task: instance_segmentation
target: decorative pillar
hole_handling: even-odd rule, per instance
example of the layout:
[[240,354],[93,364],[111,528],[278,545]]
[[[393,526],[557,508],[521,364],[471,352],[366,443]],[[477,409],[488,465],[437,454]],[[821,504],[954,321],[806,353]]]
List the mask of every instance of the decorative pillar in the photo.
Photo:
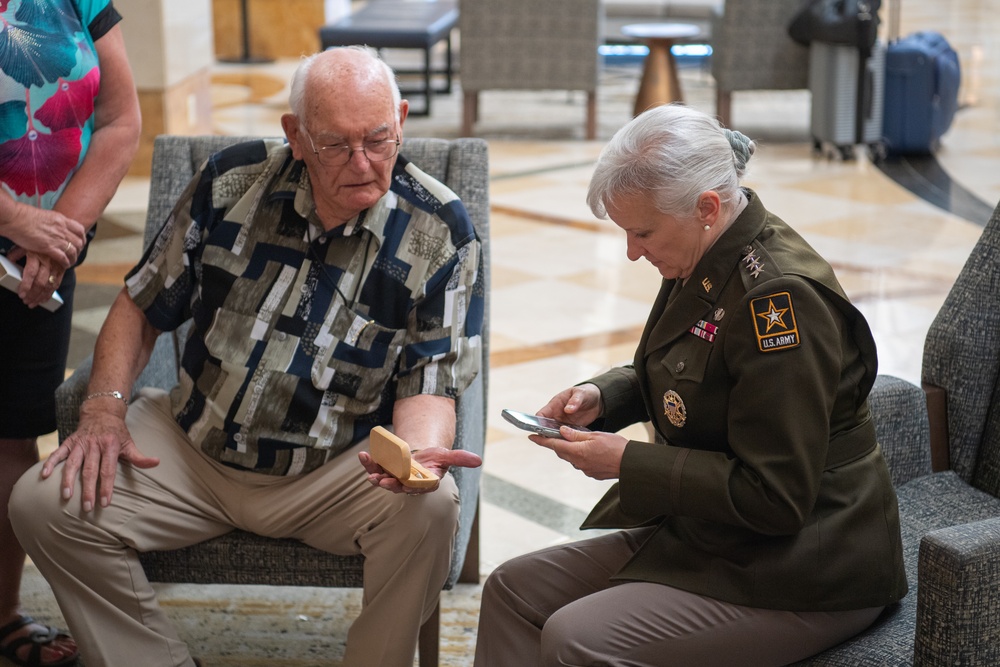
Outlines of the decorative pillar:
[[130,170],[129,175],[150,175],[153,140],[160,134],[212,134],[210,68],[214,61],[211,0],[115,0],[115,6],[123,17],[121,26],[137,89],[142,117],[142,132],[139,150]]
[[[296,58],[314,53],[319,49],[319,28],[327,22],[327,4],[334,8],[344,0],[248,0],[246,4],[248,11],[248,40],[250,56],[271,60],[282,58]],[[243,55],[243,31],[242,0],[211,0],[215,53],[221,59],[236,59]]]

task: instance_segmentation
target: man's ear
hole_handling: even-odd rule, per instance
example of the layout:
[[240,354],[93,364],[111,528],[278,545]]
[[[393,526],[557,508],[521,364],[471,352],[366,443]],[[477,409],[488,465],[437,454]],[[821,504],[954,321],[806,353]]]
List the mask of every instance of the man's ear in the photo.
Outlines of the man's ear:
[[702,193],[699,196],[696,208],[696,214],[700,225],[714,225],[720,216],[722,208],[721,199],[717,192],[713,190],[709,190]]
[[401,132],[405,121],[408,115],[409,107],[409,103],[407,99],[402,99],[399,106],[399,125]]
[[302,140],[299,130],[299,121],[296,115],[289,113],[281,115],[281,124],[285,135],[292,150],[293,156],[297,161],[303,159]]

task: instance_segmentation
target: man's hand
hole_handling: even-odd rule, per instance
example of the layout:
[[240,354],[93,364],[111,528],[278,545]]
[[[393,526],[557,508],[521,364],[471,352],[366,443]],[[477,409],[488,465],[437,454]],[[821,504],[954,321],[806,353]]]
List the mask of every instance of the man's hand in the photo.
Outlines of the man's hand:
[[[456,450],[439,447],[428,447],[416,451],[412,455],[413,459],[439,477],[443,477],[448,471],[450,467],[455,466],[473,468],[482,465],[482,458],[473,453],[463,450]],[[417,489],[405,486],[397,479],[389,474],[375,462],[367,451],[361,451],[358,458],[368,473],[368,481],[373,485],[397,493],[405,493],[409,495],[414,495],[431,492],[437,489],[439,485],[422,489]]]
[[76,480],[79,474],[82,487],[82,505],[85,512],[93,510],[98,490],[100,495],[100,507],[107,507],[110,503],[119,460],[139,468],[151,468],[159,465],[159,459],[142,455],[133,441],[122,417],[108,412],[96,412],[84,418],[81,414],[80,427],[59,446],[47,459],[42,469],[42,478],[48,478],[60,463],[65,462],[62,474],[61,495],[67,501],[72,498]]

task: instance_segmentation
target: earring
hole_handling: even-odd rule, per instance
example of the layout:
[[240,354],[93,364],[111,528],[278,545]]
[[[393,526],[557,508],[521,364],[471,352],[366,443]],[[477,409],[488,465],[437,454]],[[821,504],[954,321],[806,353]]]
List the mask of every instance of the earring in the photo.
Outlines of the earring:
[[704,230],[706,231],[710,231],[711,230],[711,226],[707,224],[704,226]]

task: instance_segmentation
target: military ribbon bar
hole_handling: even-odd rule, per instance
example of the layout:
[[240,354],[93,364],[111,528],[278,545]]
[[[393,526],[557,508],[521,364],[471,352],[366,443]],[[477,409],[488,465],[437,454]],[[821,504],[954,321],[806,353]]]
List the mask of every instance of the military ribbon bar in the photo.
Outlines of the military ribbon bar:
[[704,320],[700,320],[695,325],[691,327],[690,332],[709,342],[713,342],[719,327]]

